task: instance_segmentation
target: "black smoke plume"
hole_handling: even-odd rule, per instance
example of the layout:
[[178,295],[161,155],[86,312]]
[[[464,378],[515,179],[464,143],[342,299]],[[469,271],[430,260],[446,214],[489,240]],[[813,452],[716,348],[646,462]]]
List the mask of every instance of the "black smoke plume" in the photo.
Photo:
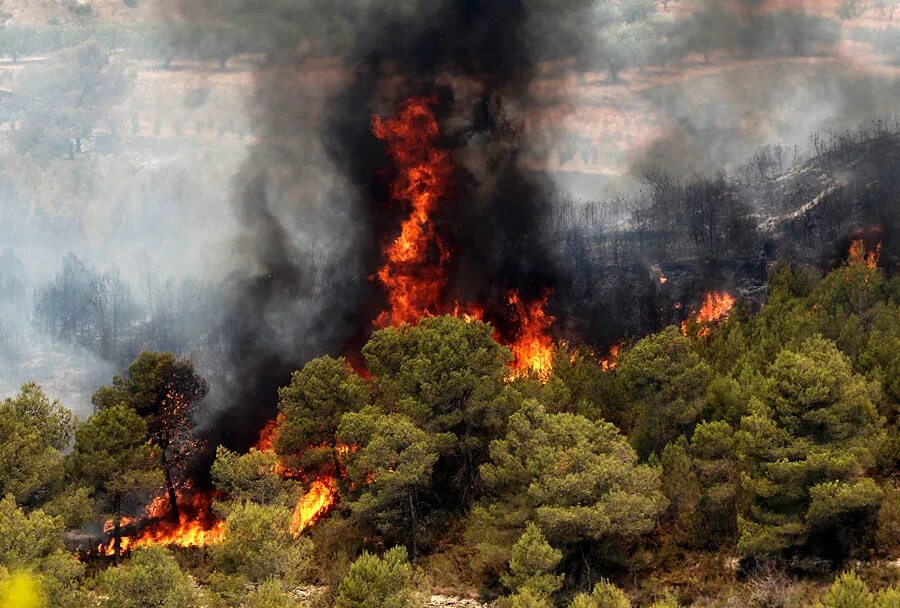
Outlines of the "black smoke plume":
[[[502,310],[491,316],[490,303],[503,304],[506,292],[515,288],[526,301],[537,297],[563,274],[542,244],[541,228],[556,193],[544,174],[526,172],[517,161],[524,144],[522,114],[540,58],[563,38],[572,47],[578,40],[563,31],[587,5],[575,4],[564,11],[526,0],[443,0],[436,2],[313,3],[297,10],[250,1],[223,15],[193,3],[182,12],[195,19],[252,17],[255,23],[271,22],[272,36],[294,33],[274,41],[271,56],[258,71],[251,107],[258,140],[236,182],[235,210],[245,230],[236,248],[238,262],[221,328],[228,377],[213,397],[220,409],[208,425],[211,442],[245,448],[255,440],[258,429],[275,414],[276,391],[306,360],[324,353],[339,353],[362,343],[384,298],[368,278],[381,263],[380,246],[396,235],[400,217],[388,203],[384,170],[391,165],[370,129],[373,115],[391,116],[403,99],[424,94],[438,100],[436,110],[444,131],[440,145],[452,151],[456,171],[451,199],[444,202],[435,219],[438,233],[453,250],[449,290],[461,300],[488,304],[488,315],[503,328]],[[310,17],[326,28],[311,32]]]

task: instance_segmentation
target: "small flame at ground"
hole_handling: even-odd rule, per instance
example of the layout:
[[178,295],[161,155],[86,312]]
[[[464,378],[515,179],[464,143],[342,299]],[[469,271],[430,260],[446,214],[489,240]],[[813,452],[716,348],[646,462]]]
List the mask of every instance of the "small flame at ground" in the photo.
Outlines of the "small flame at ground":
[[698,336],[705,336],[709,334],[711,325],[727,317],[736,302],[735,298],[727,292],[709,292],[706,295],[699,311],[691,320],[684,320],[681,326],[682,335],[688,336],[690,329],[690,325],[689,321],[692,321],[698,327],[696,331]]
[[656,276],[657,281],[661,286],[667,283],[668,279],[661,269],[660,265],[652,265],[651,270]]
[[[197,492],[188,497],[183,492],[178,495],[180,508],[179,523],[172,522],[168,517],[168,500],[165,495],[155,497],[146,508],[145,515],[137,521],[147,521],[151,522],[135,534],[121,537],[121,551],[148,545],[171,545],[183,547],[205,546],[219,541],[224,533],[224,521],[216,519],[211,510],[212,495]],[[108,556],[115,555],[115,538],[97,546],[98,553]],[[108,520],[104,525],[104,531],[108,533],[113,531],[114,523]],[[122,518],[121,526],[132,525],[135,520],[131,518]]]

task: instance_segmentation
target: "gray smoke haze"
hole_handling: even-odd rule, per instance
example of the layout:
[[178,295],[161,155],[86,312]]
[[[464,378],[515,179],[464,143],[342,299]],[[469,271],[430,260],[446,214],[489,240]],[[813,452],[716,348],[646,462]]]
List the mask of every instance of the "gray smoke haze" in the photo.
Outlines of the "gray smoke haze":
[[[368,277],[379,262],[380,246],[396,227],[400,215],[385,206],[384,147],[370,133],[372,114],[390,116],[409,95],[435,95],[448,146],[459,169],[457,203],[440,217],[457,253],[453,286],[477,298],[493,299],[492,284],[534,291],[574,272],[566,249],[543,246],[548,223],[582,231],[580,212],[559,220],[565,204],[581,209],[584,200],[605,201],[604,227],[628,215],[618,199],[640,190],[645,172],[661,168],[677,176],[724,171],[735,176],[756,148],[780,142],[808,154],[810,133],[851,128],[896,113],[899,89],[895,65],[858,37],[859,29],[897,30],[875,13],[842,25],[825,2],[709,2],[626,0],[387,1],[160,0],[118,35],[109,23],[69,26],[85,39],[0,64],[3,134],[0,144],[0,248],[22,261],[24,301],[3,309],[8,352],[0,368],[0,396],[27,379],[37,379],[81,413],[88,412],[90,392],[141,348],[172,349],[196,359],[201,370],[213,379],[203,422],[241,444],[274,409],[274,390],[305,360],[326,352],[351,354],[364,338],[382,296]],[[91,336],[99,321],[51,337],[35,306],[70,251],[98,276],[118,272],[127,283],[133,306],[110,348]],[[90,84],[89,103],[57,93]],[[65,124],[73,104],[81,121],[74,131]]]

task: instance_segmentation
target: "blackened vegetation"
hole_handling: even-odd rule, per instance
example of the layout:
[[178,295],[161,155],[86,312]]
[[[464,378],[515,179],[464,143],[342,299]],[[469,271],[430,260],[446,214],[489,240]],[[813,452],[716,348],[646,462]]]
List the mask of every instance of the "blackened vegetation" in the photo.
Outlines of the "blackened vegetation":
[[797,152],[775,147],[759,150],[735,176],[695,176],[683,181],[661,170],[646,171],[641,195],[609,203],[570,203],[557,207],[553,222],[543,236],[551,242],[556,258],[567,261],[569,272],[553,298],[563,311],[561,330],[571,339],[603,345],[626,336],[641,336],[683,318],[706,290],[729,289],[753,301],[761,301],[766,277],[780,260],[827,270],[845,258],[852,239],[863,238],[870,250],[882,243],[881,265],[889,269],[897,267],[896,234],[900,222],[899,141],[896,125],[876,123],[852,133],[812,136],[813,157],[801,163]]

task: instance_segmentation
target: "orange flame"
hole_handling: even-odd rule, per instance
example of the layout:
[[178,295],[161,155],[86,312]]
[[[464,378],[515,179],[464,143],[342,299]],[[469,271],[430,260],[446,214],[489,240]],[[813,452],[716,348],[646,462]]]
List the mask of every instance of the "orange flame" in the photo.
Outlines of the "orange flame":
[[[182,492],[178,495],[180,511],[178,524],[167,519],[168,507],[168,498],[164,495],[155,497],[146,508],[143,519],[154,521],[134,535],[122,536],[121,541],[121,551],[125,551],[147,545],[171,545],[183,547],[205,546],[219,541],[224,533],[224,521],[216,519],[211,510],[212,494],[196,492],[189,499]],[[108,556],[115,555],[115,539],[111,539],[108,543],[101,543],[97,548],[99,554]],[[109,520],[104,526],[104,531],[111,532],[114,524]],[[134,520],[129,518],[122,518],[122,525],[130,525]]]
[[599,366],[604,371],[609,371],[614,369],[617,367],[621,344],[615,344],[610,347],[610,350],[608,356],[599,360]]
[[[697,327],[697,336],[705,336],[709,334],[711,325],[725,318],[729,313],[737,300],[727,292],[709,292],[706,295],[699,311],[691,320]],[[682,334],[686,336],[689,334],[690,326],[689,320],[682,321],[681,328]]]
[[542,382],[547,380],[552,370],[553,342],[549,332],[550,325],[555,321],[555,317],[548,314],[545,309],[550,292],[546,292],[542,298],[528,305],[524,304],[515,290],[508,294],[508,302],[514,308],[516,316],[519,322],[519,331],[515,341],[509,346],[515,358],[511,366],[511,376],[516,377],[522,377],[533,371]]
[[297,537],[304,529],[315,523],[329,511],[336,501],[337,493],[335,481],[331,476],[321,476],[312,482],[308,491],[298,502],[293,512],[290,525],[290,531]]
[[848,257],[851,264],[864,264],[870,269],[874,269],[877,267],[880,257],[882,244],[879,242],[873,250],[867,250],[866,242],[862,239],[856,239],[851,244]]
[[[434,144],[440,135],[440,127],[431,109],[432,99],[418,97],[404,102],[396,118],[384,120],[377,116],[373,118],[372,131],[375,136],[387,143],[387,151],[399,173],[391,188],[391,198],[410,207],[410,215],[402,222],[400,234],[385,250],[386,262],[375,274],[387,292],[389,309],[377,317],[375,324],[379,327],[415,322],[424,315],[437,313],[441,294],[446,282],[445,267],[450,255],[436,234],[431,217],[440,199],[448,192],[452,168],[449,153]],[[437,244],[437,260],[431,244]]]
[[[442,132],[432,109],[434,98],[414,97],[403,102],[395,118],[372,117],[372,133],[386,143],[386,151],[398,173],[390,189],[392,200],[410,209],[409,215],[402,223],[399,236],[385,248],[386,263],[374,275],[387,292],[388,306],[375,320],[375,327],[395,326],[404,323],[414,323],[423,317],[436,314],[451,314],[468,322],[484,319],[484,309],[476,304],[454,302],[452,306],[446,305],[443,292],[447,282],[446,269],[450,256],[450,251],[435,231],[432,216],[440,201],[449,193],[453,168],[449,152],[436,146]],[[552,366],[552,339],[548,330],[555,319],[544,312],[549,294],[526,306],[514,291],[508,298],[518,321],[516,339],[510,346],[515,358],[511,372],[513,377],[519,377],[531,370],[543,380],[548,379]]]
[[651,270],[656,276],[657,282],[658,280],[659,285],[664,285],[667,283],[668,279],[661,269],[660,265],[651,265]]

